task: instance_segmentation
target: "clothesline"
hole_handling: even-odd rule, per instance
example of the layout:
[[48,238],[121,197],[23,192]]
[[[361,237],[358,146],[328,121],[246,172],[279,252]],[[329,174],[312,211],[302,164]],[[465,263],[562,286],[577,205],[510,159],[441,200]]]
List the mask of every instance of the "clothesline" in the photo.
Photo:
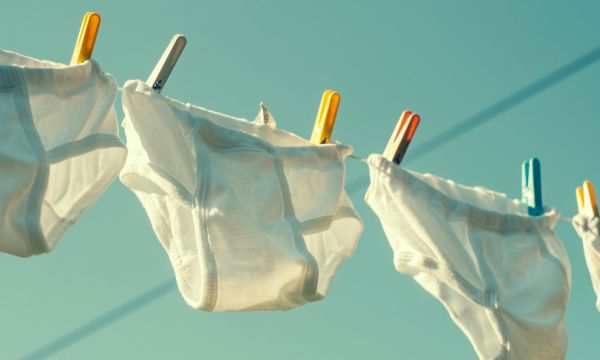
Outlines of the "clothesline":
[[[348,157],[368,165],[368,161],[365,158],[352,154],[348,156]],[[564,216],[561,212],[558,219],[565,222],[572,223],[573,217]],[[362,180],[362,176],[361,178],[352,183],[349,188],[353,190],[356,183]],[[123,86],[117,86],[117,92],[123,92]],[[512,102],[517,97],[513,96],[503,100],[508,103],[510,102],[506,99],[512,99]],[[458,131],[454,127],[450,133],[454,133]],[[446,137],[437,136],[440,139],[446,139]],[[502,108],[495,111],[503,112]],[[547,82],[550,83],[552,82]]]
[[[461,133],[460,128],[455,127],[447,131],[447,136],[446,134],[438,135],[437,139],[443,140]],[[359,184],[369,179],[366,177],[361,177],[354,181],[349,185],[347,186],[349,189],[348,193],[353,193],[355,188]],[[518,104],[524,100],[519,100],[518,97],[513,95],[513,96],[503,99],[502,103],[510,103],[516,101]],[[367,159],[356,155],[352,154],[348,156],[348,157],[368,165]],[[558,219],[565,222],[572,223],[573,217],[564,216],[561,212]],[[501,107],[496,105],[496,109],[494,112],[500,113],[506,110]],[[534,94],[533,90],[534,86],[533,85],[539,85],[538,83],[534,83],[526,88],[527,89]],[[117,88],[118,92],[123,92],[123,87],[119,86]],[[554,83],[555,79],[554,81],[545,81],[550,85]],[[563,68],[560,73],[567,73]],[[481,125],[480,123],[476,123],[475,127]],[[558,71],[552,74],[554,75],[559,74]],[[521,93],[526,93],[526,91],[521,90],[520,94]],[[574,62],[568,65],[572,65],[576,62]],[[417,148],[417,157],[419,153]],[[424,146],[419,149],[425,148]],[[434,139],[428,140],[430,141]]]

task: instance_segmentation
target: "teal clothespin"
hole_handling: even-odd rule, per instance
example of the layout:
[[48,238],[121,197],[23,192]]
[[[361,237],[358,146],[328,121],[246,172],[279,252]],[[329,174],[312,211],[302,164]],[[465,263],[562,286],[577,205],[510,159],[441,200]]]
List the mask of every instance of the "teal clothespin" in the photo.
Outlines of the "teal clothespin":
[[541,168],[539,159],[535,158],[531,158],[531,159],[524,161],[522,165],[522,200],[528,207],[528,213],[532,216],[538,216],[544,213],[542,202],[541,181]]

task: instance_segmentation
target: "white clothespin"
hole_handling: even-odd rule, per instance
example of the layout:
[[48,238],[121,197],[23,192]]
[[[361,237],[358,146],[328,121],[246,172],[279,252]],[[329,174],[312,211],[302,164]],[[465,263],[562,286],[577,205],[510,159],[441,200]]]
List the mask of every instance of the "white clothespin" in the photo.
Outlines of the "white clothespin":
[[180,34],[176,34],[168,45],[146,82],[150,86],[157,92],[161,92],[165,85],[182,52],[186,45],[187,41],[185,37]]

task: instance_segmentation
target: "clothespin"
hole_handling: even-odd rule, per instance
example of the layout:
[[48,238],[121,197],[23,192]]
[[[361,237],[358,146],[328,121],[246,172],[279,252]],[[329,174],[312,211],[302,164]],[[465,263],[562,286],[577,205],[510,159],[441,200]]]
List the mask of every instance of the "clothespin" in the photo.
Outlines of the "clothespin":
[[528,213],[532,216],[538,216],[544,213],[542,202],[541,179],[541,170],[540,161],[536,158],[531,158],[531,159],[524,161],[522,165],[522,200],[528,207]]
[[[405,110],[401,115],[387,144],[383,152],[383,155],[386,159],[399,165],[403,158],[420,122],[420,116],[417,114],[409,110]],[[366,202],[369,196],[369,192],[367,192],[364,198]]]
[[586,215],[590,217],[598,217],[598,210],[597,201],[595,196],[595,192],[593,186],[591,182],[586,179],[583,183],[583,188],[579,187],[576,188],[576,194],[578,209],[578,213]]
[[326,90],[323,94],[310,140],[315,145],[325,144],[330,142],[341,98],[339,93],[332,90]]
[[173,36],[171,41],[165,50],[146,82],[150,86],[157,92],[160,93],[164,87],[183,50],[185,48],[187,41],[185,37],[179,33]]
[[99,28],[101,20],[100,14],[93,12],[87,12],[84,16],[80,30],[77,39],[73,54],[70,63],[72,65],[82,63],[91,58]]
[[409,110],[405,110],[401,115],[383,153],[383,156],[393,163],[400,164],[413,137],[420,122],[420,116],[417,114]]

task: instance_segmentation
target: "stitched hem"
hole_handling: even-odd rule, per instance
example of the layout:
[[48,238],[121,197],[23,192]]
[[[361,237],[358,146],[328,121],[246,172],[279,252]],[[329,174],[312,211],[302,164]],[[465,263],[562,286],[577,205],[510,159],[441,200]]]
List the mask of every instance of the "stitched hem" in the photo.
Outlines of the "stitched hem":
[[25,223],[29,237],[25,243],[28,250],[28,255],[34,255],[50,251],[49,246],[44,236],[39,222],[42,202],[46,191],[48,181],[49,167],[46,153],[32,117],[28,93],[25,80],[21,71],[23,69],[16,67],[7,67],[1,70],[5,70],[14,85],[14,91],[16,96],[13,97],[16,110],[18,114],[20,124],[33,151],[37,155],[39,163],[36,173],[32,188],[27,201],[27,212],[25,216]]
[[311,219],[300,222],[300,228],[303,235],[309,235],[321,232],[330,228],[333,223],[337,220],[346,219],[356,219],[362,226],[362,220],[358,216],[354,209],[346,206],[339,206],[336,211],[333,215],[325,216]]
[[180,202],[188,206],[194,205],[194,195],[187,190],[185,186],[163,170],[150,163],[146,163],[138,160],[133,160],[129,159],[126,163],[119,176],[122,183],[133,191],[145,191],[137,185],[135,179],[152,179],[150,182],[176,201]]
[[[200,212],[200,220],[194,222],[199,231],[196,235],[197,248],[203,248],[204,260],[207,270],[207,280],[204,287],[202,303],[204,308],[208,311],[212,311],[216,306],[218,295],[218,280],[216,260],[211,244],[210,234],[208,229],[209,225],[208,209],[209,205],[206,193],[211,180],[210,163],[211,159],[208,157],[202,157],[202,161],[200,161],[200,155],[204,153],[199,148],[199,143],[194,146],[196,154],[196,182],[197,186],[195,199],[195,206]],[[196,135],[199,129],[191,132],[192,136]]]
[[59,163],[69,158],[84,154],[96,150],[103,148],[119,147],[125,151],[125,156],[127,149],[116,135],[101,133],[95,133],[78,140],[63,144],[48,151],[47,154],[48,162],[51,164]]
[[[279,178],[281,193],[284,205],[284,216],[291,227],[294,235],[294,244],[296,249],[305,259],[305,274],[303,283],[303,287],[301,292],[304,298],[309,301],[313,300],[320,299],[317,295],[318,282],[319,278],[319,271],[318,264],[313,255],[309,252],[303,234],[302,236],[301,226],[295,214],[291,198],[291,195],[288,183],[285,177],[283,162],[280,155],[275,153],[274,167]],[[275,149],[268,149],[272,152],[275,152]]]
[[[58,240],[67,229],[75,223],[83,212],[108,188],[118,175],[125,161],[127,150],[116,137],[112,140],[100,145],[95,141],[93,137],[89,137],[91,141],[79,144],[82,145],[69,154],[73,156],[78,155],[89,154],[98,151],[104,151],[108,148],[116,151],[110,162],[96,174],[95,182],[84,193],[76,202],[70,204],[69,210],[67,214],[58,218],[58,220],[47,233],[46,239],[50,249],[54,247]],[[65,148],[65,153],[70,153]],[[95,148],[93,145],[99,145]]]

